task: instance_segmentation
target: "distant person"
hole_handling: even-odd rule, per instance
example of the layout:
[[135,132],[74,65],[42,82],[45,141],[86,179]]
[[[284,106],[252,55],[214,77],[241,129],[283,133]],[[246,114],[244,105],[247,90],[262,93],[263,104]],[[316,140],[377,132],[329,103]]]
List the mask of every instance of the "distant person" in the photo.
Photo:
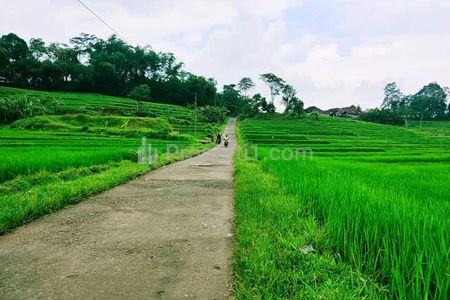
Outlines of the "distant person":
[[211,143],[214,143],[214,134],[212,130],[211,130],[208,135],[208,136],[210,139]]
[[221,144],[221,135],[219,132],[217,135],[216,142],[217,144]]

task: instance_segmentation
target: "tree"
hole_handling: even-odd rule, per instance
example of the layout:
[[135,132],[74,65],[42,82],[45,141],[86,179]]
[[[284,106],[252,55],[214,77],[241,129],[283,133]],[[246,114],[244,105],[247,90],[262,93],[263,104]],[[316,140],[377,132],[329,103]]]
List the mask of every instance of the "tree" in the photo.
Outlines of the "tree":
[[271,96],[271,103],[274,104],[275,97],[280,94],[280,93],[283,89],[285,85],[285,81],[281,78],[272,73],[266,73],[260,75],[260,79],[269,87]]
[[360,117],[361,120],[371,122],[383,124],[400,125],[404,125],[405,121],[398,111],[396,111],[388,109],[384,109],[374,108],[376,109],[372,109],[367,112],[361,114]]
[[27,43],[15,34],[11,33],[10,34],[4,35],[0,37],[0,76],[5,77],[8,82],[17,87],[28,87],[34,65]]
[[216,88],[216,81],[212,78],[205,79],[206,77],[189,74],[187,78],[185,83],[190,95],[189,99],[194,100],[196,93],[197,95],[197,104],[201,106],[209,104],[213,104],[215,97],[217,89]]
[[[446,94],[446,99],[450,98],[450,88],[448,87],[443,87],[443,89]],[[447,109],[447,118],[450,119],[450,101],[449,101]]]
[[258,93],[254,95],[253,96],[250,100],[251,108],[254,114],[256,115],[260,113],[265,112],[265,110],[267,107],[267,101],[265,97],[261,96],[262,95]]
[[120,90],[122,89],[115,65],[111,63],[107,62],[101,62],[94,65],[93,84],[95,90],[105,94],[112,95],[120,95]]
[[283,95],[282,100],[285,106],[285,114],[289,114],[293,116],[300,116],[303,112],[304,103],[296,96],[296,90],[290,85],[286,84],[283,89]]
[[146,112],[144,106],[142,105],[142,101],[149,101],[150,99],[150,89],[148,85],[144,84],[137,86],[128,94],[128,97],[137,100],[137,115],[140,116],[145,116]]
[[267,103],[265,104],[267,105],[263,106],[263,110],[267,113],[270,114],[274,114],[276,110],[275,105],[272,103]]
[[6,35],[5,35],[0,38],[0,45],[2,48],[6,50],[5,53],[9,61],[18,61],[22,59],[26,58],[29,53],[29,49],[27,43],[22,39],[15,34],[11,33]]
[[45,56],[47,53],[47,46],[46,48],[45,43],[42,39],[38,38],[37,39],[33,38],[31,38],[29,45],[30,43],[29,49],[31,53],[31,54],[36,60],[40,60],[45,58]]
[[265,109],[266,109],[268,104],[265,98],[258,93],[251,97],[246,101],[245,102],[241,109],[241,116],[246,117],[255,117],[262,113],[266,112]]
[[296,96],[296,91],[293,87],[293,86],[287,84],[283,87],[282,94],[283,92],[282,101],[285,106],[285,114],[289,113],[291,111],[293,103],[294,102],[298,99]]
[[230,116],[236,116],[240,114],[241,113],[244,106],[245,102],[243,98],[240,94],[235,84],[231,84],[227,85],[224,85],[222,94],[220,98],[220,104],[224,106],[229,112]]
[[90,53],[95,45],[99,42],[99,39],[94,35],[89,34],[85,33],[82,33],[78,36],[70,39],[70,42],[79,53]]
[[243,77],[239,82],[237,86],[238,86],[239,90],[244,94],[244,97],[247,97],[247,92],[251,89],[255,87],[255,85],[251,78],[247,77]]
[[42,39],[36,38],[27,43],[15,34],[0,35],[0,80],[12,86],[45,90],[52,90],[86,92],[94,92],[120,96],[128,95],[133,88],[145,84],[150,88],[153,101],[183,105],[193,102],[196,93],[199,106],[215,104],[217,90],[217,82],[212,78],[207,78],[184,71],[184,65],[172,53],[156,52],[150,47],[135,47],[130,45],[113,35],[107,39],[102,39],[92,35],[84,33],[71,39],[69,44],[51,43],[47,45]]
[[447,119],[450,119],[450,101],[447,108]]
[[303,101],[296,97],[295,97],[292,99],[290,104],[288,113],[296,117],[300,116],[303,113],[304,105]]
[[385,109],[398,110],[400,106],[402,100],[404,96],[400,90],[395,82],[393,82],[387,84],[384,90],[385,97],[381,106],[381,108]]
[[213,106],[207,105],[200,108],[199,111],[200,116],[200,120],[207,122],[214,123],[223,123],[225,120],[228,112],[225,107],[217,106]]
[[148,85],[144,84],[137,86],[128,94],[128,97],[138,101],[149,101],[150,99],[150,88]]
[[429,84],[425,86],[417,93],[412,97],[409,104],[412,112],[421,122],[425,119],[442,119],[445,117],[446,107],[446,102],[447,94],[444,89],[438,84],[434,82]]

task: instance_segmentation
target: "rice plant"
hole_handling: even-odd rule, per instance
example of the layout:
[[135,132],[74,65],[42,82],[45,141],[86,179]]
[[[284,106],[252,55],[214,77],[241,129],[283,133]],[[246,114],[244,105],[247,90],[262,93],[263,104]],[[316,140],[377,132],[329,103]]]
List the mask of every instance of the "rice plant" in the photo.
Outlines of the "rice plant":
[[[293,228],[310,216],[326,231],[326,242],[315,242],[319,252],[328,250],[328,242],[337,259],[350,265],[355,272],[366,274],[388,290],[369,297],[405,299],[448,299],[450,291],[450,193],[450,137],[446,134],[450,128],[450,122],[425,123],[422,127],[396,127],[335,118],[321,117],[319,121],[313,118],[305,117],[299,120],[244,120],[239,125],[241,141],[247,145],[258,145],[256,156],[261,173],[272,178],[279,187],[264,197],[273,210],[264,222],[269,224],[281,214],[284,218],[278,229],[287,232],[285,228]],[[303,146],[311,147],[314,152],[314,160],[270,160],[270,152],[273,147],[284,148],[297,148]],[[272,203],[277,201],[281,193],[291,207],[287,216],[286,209]],[[238,203],[238,214],[245,214],[250,208]],[[237,167],[237,179],[239,184],[240,170],[246,166],[242,164]],[[266,250],[275,249],[278,242],[272,241],[272,246]],[[281,294],[275,293],[272,298],[286,298]],[[238,196],[244,202],[251,195]],[[313,281],[304,283],[314,290]],[[295,213],[294,207],[303,210],[301,214]],[[247,269],[250,276],[257,267]],[[297,286],[299,292],[309,287]],[[251,283],[245,282],[246,288],[251,288]],[[238,222],[238,243],[240,226]],[[250,189],[242,193],[252,193]]]

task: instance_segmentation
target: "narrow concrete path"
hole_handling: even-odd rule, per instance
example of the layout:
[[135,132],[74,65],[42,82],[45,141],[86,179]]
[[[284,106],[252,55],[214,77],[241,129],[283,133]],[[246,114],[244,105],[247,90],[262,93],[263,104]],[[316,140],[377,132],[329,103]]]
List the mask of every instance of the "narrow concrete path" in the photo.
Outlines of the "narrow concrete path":
[[197,157],[169,165],[68,208],[21,227],[9,234],[0,237],[0,299],[223,299],[229,296],[231,269],[233,201],[232,159],[235,142],[234,120],[231,120],[226,129],[231,141],[230,148],[219,146]]

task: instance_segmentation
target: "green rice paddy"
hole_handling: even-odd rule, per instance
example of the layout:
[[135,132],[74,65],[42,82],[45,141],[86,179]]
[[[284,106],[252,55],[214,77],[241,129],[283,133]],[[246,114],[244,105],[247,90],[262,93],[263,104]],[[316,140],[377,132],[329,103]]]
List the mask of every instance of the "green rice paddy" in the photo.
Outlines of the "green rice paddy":
[[[269,295],[276,299],[345,298],[447,299],[450,291],[450,155],[450,135],[444,134],[450,130],[450,122],[427,122],[418,127],[403,128],[321,116],[319,121],[306,117],[299,120],[246,120],[239,123],[239,132],[242,145],[248,148],[255,158],[245,160],[237,159],[236,177],[237,187],[237,249],[235,294],[239,297],[264,298]],[[272,155],[285,149],[312,148],[314,159],[284,160]],[[315,254],[302,255],[298,248],[310,244],[318,250]],[[341,263],[350,266],[355,275],[335,273]],[[267,180],[258,182],[243,177],[249,170]],[[281,253],[289,263],[279,262],[277,253]],[[270,256],[264,267],[261,262],[260,256]],[[304,273],[310,266],[314,275]],[[249,233],[248,226],[254,227]]]
[[[212,129],[219,130],[221,124],[213,124],[198,122],[196,133],[192,110],[178,106],[153,103],[144,103],[154,117],[136,117],[132,115],[136,107],[136,102],[130,99],[89,94],[63,93],[52,93],[0,87],[0,96],[26,95],[30,97],[58,97],[62,103],[62,111],[57,115],[47,115],[18,120],[9,126],[5,125],[0,127],[0,234],[12,229],[26,222],[124,182],[157,167],[209,148],[211,145],[205,143],[207,133]],[[138,164],[138,150],[142,144],[142,137],[147,137],[147,143],[151,145],[152,153],[159,152],[160,156],[150,164]]]

